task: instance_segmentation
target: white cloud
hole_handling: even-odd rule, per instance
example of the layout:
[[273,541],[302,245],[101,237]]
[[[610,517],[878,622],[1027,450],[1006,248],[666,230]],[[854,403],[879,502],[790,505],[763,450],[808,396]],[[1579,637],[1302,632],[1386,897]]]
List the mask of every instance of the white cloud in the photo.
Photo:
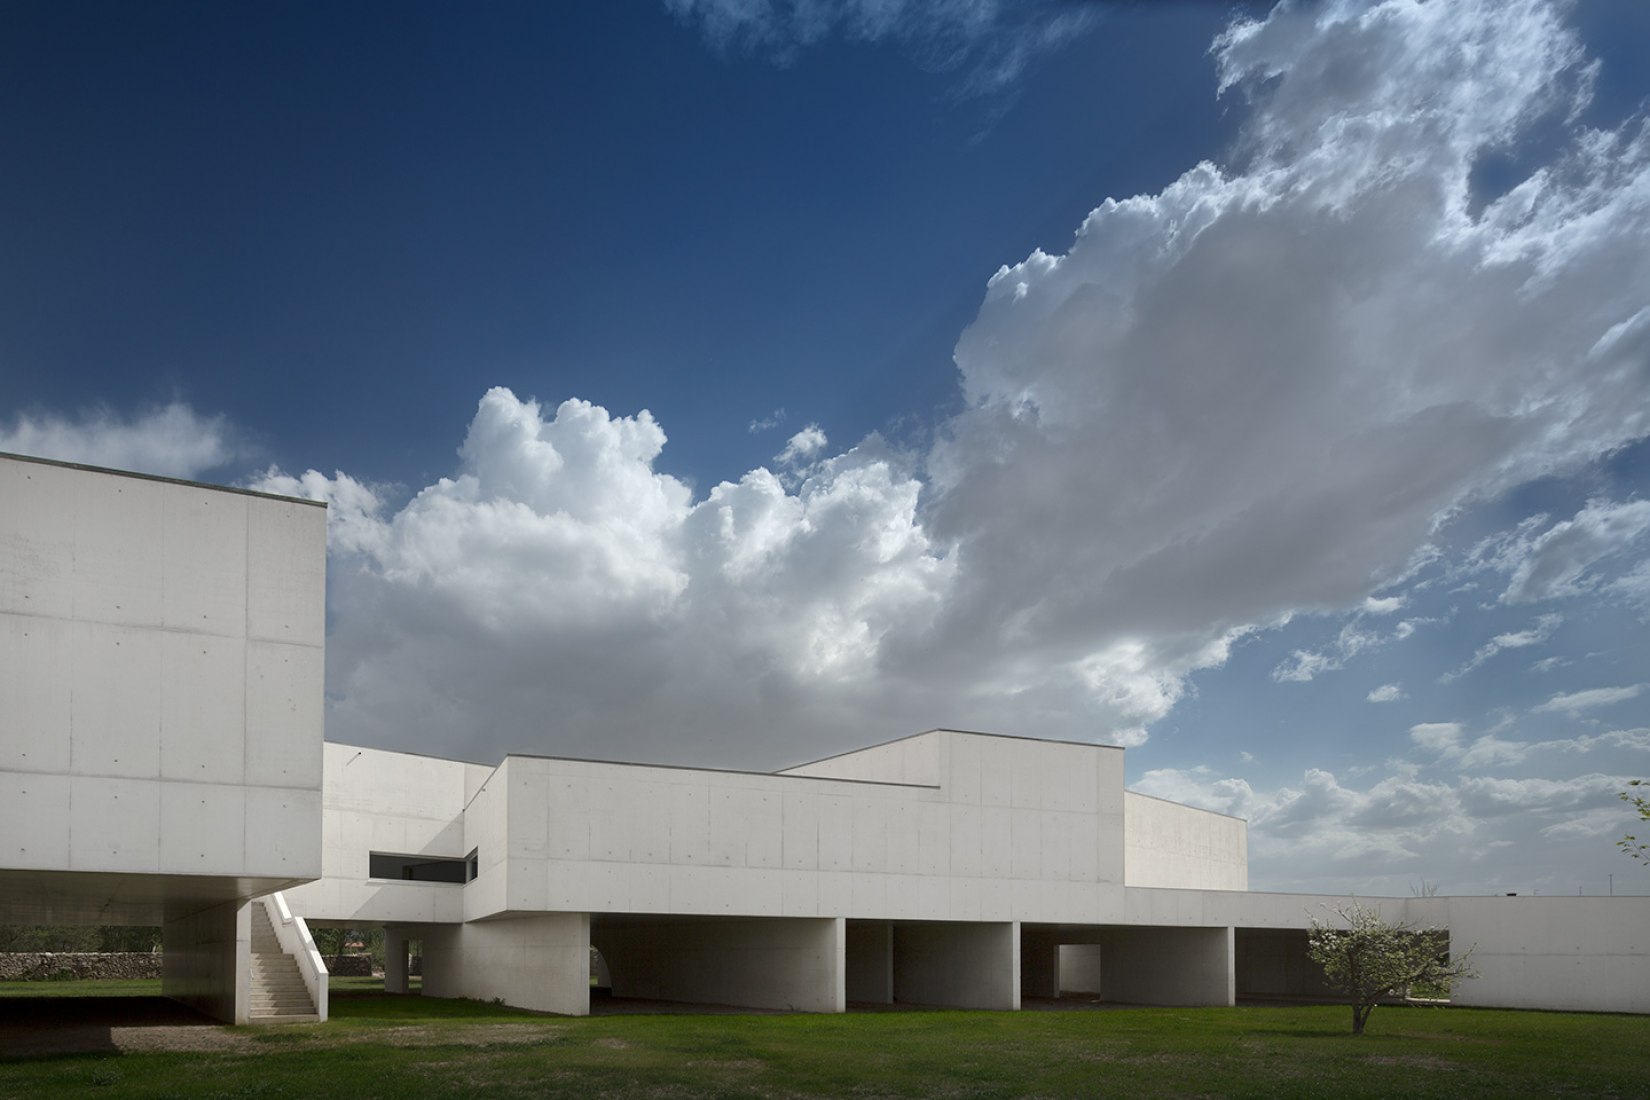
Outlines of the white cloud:
[[[1364,615],[1371,613],[1368,605],[1373,602],[1379,605],[1390,601],[1366,601],[1363,611],[1353,616],[1342,628],[1332,646],[1325,650],[1295,650],[1271,672],[1272,679],[1279,682],[1309,682],[1322,673],[1342,669],[1351,660],[1361,654],[1413,636],[1418,624],[1434,621],[1430,619],[1408,619],[1398,622],[1389,633],[1366,629],[1363,624]],[[1391,609],[1381,608],[1372,613],[1383,614]]]
[[1512,572],[1502,602],[1517,603],[1577,595],[1593,587],[1596,581],[1590,570],[1599,562],[1627,550],[1650,528],[1650,501],[1630,501],[1622,503],[1591,501],[1571,519],[1559,522],[1540,534],[1518,538],[1503,552],[1501,562]]
[[1407,597],[1400,595],[1378,598],[1372,596],[1365,599],[1363,606],[1364,613],[1378,615],[1391,614],[1404,607],[1407,602]]
[[1266,890],[1350,890],[1356,892],[1402,894],[1417,880],[1438,882],[1444,895],[1509,891],[1573,894],[1579,884],[1604,893],[1605,879],[1586,870],[1602,838],[1618,832],[1626,825],[1616,794],[1624,779],[1598,772],[1573,777],[1528,779],[1474,776],[1419,777],[1413,769],[1401,765],[1359,787],[1326,769],[1308,768],[1298,781],[1262,788],[1205,767],[1155,769],[1144,774],[1133,789],[1248,819],[1251,888]]
[[[877,684],[891,655],[929,623],[954,571],[915,522],[919,485],[896,457],[870,443],[817,463],[793,492],[761,468],[695,502],[684,484],[651,468],[666,438],[651,416],[616,417],[586,402],[568,401],[552,412],[497,388],[482,399],[454,474],[425,487],[399,510],[387,509],[377,492],[345,476],[267,474],[258,487],[319,497],[333,503],[333,632],[329,645],[330,735],[489,757],[510,749],[547,748],[598,755],[669,754],[675,737],[702,756],[749,763],[753,751],[790,728],[817,744],[823,729],[844,740],[915,727],[915,706],[900,699],[900,681]],[[849,682],[866,684],[863,701],[842,686]]]
[[817,424],[809,424],[800,431],[791,436],[783,450],[775,458],[775,462],[781,466],[792,467],[805,464],[819,455],[829,443],[827,437]]
[[1609,584],[1608,591],[1650,612],[1650,559],[1629,572],[1622,575]]
[[1554,695],[1545,702],[1532,708],[1536,713],[1551,713],[1560,712],[1573,715],[1583,711],[1611,706],[1638,697],[1650,685],[1642,683],[1628,686],[1592,689]]
[[[487,754],[506,748],[670,755],[660,739],[681,739],[702,760],[760,766],[946,722],[1028,733],[1137,742],[1184,694],[1189,673],[1223,663],[1235,639],[1306,612],[1392,613],[1391,596],[1364,602],[1412,573],[1450,512],[1541,475],[1568,471],[1650,431],[1639,366],[1650,347],[1650,141],[1635,123],[1616,132],[1569,131],[1558,154],[1503,196],[1474,194],[1474,165],[1583,103],[1591,70],[1558,5],[1536,2],[1288,6],[1224,35],[1213,52],[1228,94],[1248,99],[1238,161],[1195,166],[1159,192],[1101,203],[1064,254],[1037,253],[996,273],[955,354],[965,406],[926,456],[903,456],[872,439],[830,458],[822,442],[794,485],[761,468],[697,498],[652,466],[666,440],[658,423],[571,401],[549,414],[503,390],[484,398],[457,470],[392,511],[367,490],[337,547],[329,727],[337,736]],[[836,9],[679,3],[677,12],[730,39],[808,41],[796,19],[820,11],[819,33],[857,33]],[[1279,678],[1303,678],[1416,629],[1413,618],[1381,632],[1353,621],[1327,653],[1304,652]],[[344,478],[307,475],[320,495],[346,496]],[[897,23],[915,8],[878,7]]]
[[768,415],[751,420],[748,425],[747,430],[750,434],[759,434],[773,429],[783,422],[786,417],[786,410],[782,407],[774,410]]
[[9,425],[0,424],[0,451],[191,480],[221,467],[240,456],[242,449],[229,422],[224,417],[201,415],[186,404],[176,401],[126,417],[106,410],[90,410],[74,420],[60,416],[19,414]]
[[1077,36],[1095,23],[1095,9],[1081,5],[1016,4],[989,0],[818,0],[799,3],[771,3],[761,0],[664,0],[664,6],[681,20],[698,25],[708,42],[720,48],[731,46],[766,54],[785,64],[800,51],[834,36],[864,42],[897,41],[911,47],[926,66],[941,71],[962,71],[966,77],[965,90],[982,92],[1000,89],[1016,80],[1031,61]]
[[1472,657],[1458,669],[1440,676],[1440,682],[1450,682],[1456,680],[1482,665],[1502,651],[1528,647],[1546,642],[1563,622],[1562,615],[1554,613],[1540,616],[1530,627],[1523,630],[1503,633],[1495,636],[1478,648]]
[[1407,697],[1399,683],[1388,683],[1380,686],[1370,691],[1367,696],[1367,701],[1374,703],[1383,703],[1401,701]]
[[[1650,144],[1636,122],[1618,133],[1585,133],[1507,195],[1474,194],[1475,164],[1585,100],[1588,62],[1553,4],[1393,3],[1281,7],[1262,23],[1243,23],[1215,47],[1223,79],[1253,104],[1236,166],[1199,165],[1158,193],[1105,202],[1089,215],[1066,253],[1037,253],[998,272],[955,352],[967,405],[931,455],[933,536],[964,548],[942,629],[974,649],[1033,643],[1058,656],[1123,638],[1154,651],[1185,653],[1229,629],[1277,622],[1296,612],[1352,608],[1405,572],[1451,510],[1543,474],[1570,470],[1650,430],[1638,366],[1650,345],[1650,327],[1615,328],[1641,312],[1650,278]],[[1278,679],[1310,679],[1367,647],[1362,626],[1331,651],[1305,651],[1278,668]]]
[[1650,752],[1650,731],[1642,729],[1616,730],[1600,734],[1535,741],[1504,740],[1496,735],[1507,723],[1500,724],[1491,732],[1466,743],[1459,723],[1429,723],[1412,726],[1409,736],[1416,745],[1435,754],[1439,762],[1466,769],[1519,765],[1540,753],[1588,753],[1598,750],[1616,750],[1620,753]]
[[1412,726],[1409,732],[1411,740],[1420,747],[1437,752],[1449,752],[1457,749],[1462,735],[1462,728],[1459,723],[1448,722],[1444,723],[1423,723]]

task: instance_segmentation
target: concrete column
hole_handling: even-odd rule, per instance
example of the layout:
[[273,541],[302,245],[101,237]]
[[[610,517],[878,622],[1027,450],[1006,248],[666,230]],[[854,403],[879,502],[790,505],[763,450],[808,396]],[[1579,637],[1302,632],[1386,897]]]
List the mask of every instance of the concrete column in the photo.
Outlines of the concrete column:
[[405,994],[408,990],[408,938],[401,928],[386,925],[384,943],[384,988],[387,993]]
[[514,1007],[570,1015],[589,1014],[589,915],[584,913],[546,913],[450,925],[426,925],[420,936],[424,948],[422,990],[427,996],[499,1000]]
[[1106,963],[1105,998],[1126,1003],[1170,1005],[1233,1005],[1236,999],[1232,928],[1200,928],[1112,927],[1103,932],[1102,943]]
[[898,1002],[982,1009],[1017,1010],[1020,1006],[1020,931],[1018,922],[925,922],[894,925],[894,994]]
[[230,902],[186,913],[168,914],[162,927],[162,995],[178,1001],[225,1023],[247,1024],[250,1013],[251,923],[248,902]]
[[615,996],[817,1012],[843,1012],[846,1004],[845,972],[846,922],[841,918],[667,919],[603,922],[595,932],[595,942],[609,968]]
[[846,922],[846,1000],[854,1002],[889,1004],[893,1003],[893,925],[887,921],[855,921]]

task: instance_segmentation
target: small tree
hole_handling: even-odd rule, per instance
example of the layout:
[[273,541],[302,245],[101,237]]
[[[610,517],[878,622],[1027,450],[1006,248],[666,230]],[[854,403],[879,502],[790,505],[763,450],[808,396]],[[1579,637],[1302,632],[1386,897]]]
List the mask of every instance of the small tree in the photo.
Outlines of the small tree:
[[1404,995],[1413,987],[1420,986],[1431,992],[1447,992],[1456,981],[1476,976],[1465,956],[1452,962],[1448,956],[1447,932],[1384,921],[1377,911],[1355,904],[1332,911],[1346,927],[1312,918],[1308,956],[1323,967],[1329,985],[1348,994],[1353,1011],[1353,1035],[1362,1034],[1369,1014],[1381,1000]]
[[[1650,863],[1650,841],[1641,841],[1633,834],[1628,834],[1616,843],[1627,855],[1642,862]],[[1633,806],[1639,817],[1645,820],[1650,820],[1650,795],[1628,791],[1622,791],[1619,797]],[[1650,781],[1640,780],[1631,780],[1629,786],[1635,788],[1643,788],[1650,785]]]

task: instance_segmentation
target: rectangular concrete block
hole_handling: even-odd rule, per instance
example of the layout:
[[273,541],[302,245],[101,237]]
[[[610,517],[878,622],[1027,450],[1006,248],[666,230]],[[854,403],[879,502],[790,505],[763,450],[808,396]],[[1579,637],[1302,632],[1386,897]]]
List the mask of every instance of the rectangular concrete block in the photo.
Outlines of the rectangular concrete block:
[[70,866],[70,778],[65,775],[0,771],[0,868],[59,870]]
[[73,623],[73,668],[97,670],[97,675],[77,677],[71,703],[71,769],[79,775],[159,778],[162,666],[162,635],[156,632],[96,622]]
[[135,477],[82,477],[75,479],[72,499],[74,555],[74,618],[84,621],[150,627],[163,625],[163,499],[167,486]]
[[249,497],[202,488],[172,486],[162,496],[162,625],[169,629],[242,638],[246,636],[247,591],[247,517]]
[[160,870],[170,874],[196,874],[237,875],[245,870],[245,789],[239,785],[169,782],[161,785],[161,833]]
[[248,579],[246,598],[246,631],[254,639],[322,646],[325,634],[326,511],[311,504],[263,504],[251,510],[247,520],[246,553]]
[[788,791],[783,797],[782,810],[782,860],[784,868],[796,870],[815,870],[819,864],[819,823],[818,800],[814,795]]
[[0,464],[0,530],[0,614],[12,613],[49,618],[70,618],[74,612],[74,511],[64,503],[72,500],[74,472],[43,464],[9,461]]
[[321,875],[321,792],[305,789],[246,787],[245,792],[245,866],[249,873],[285,878],[312,878]]
[[69,869],[80,871],[120,871],[153,873],[160,870],[160,801],[161,785],[160,781],[73,775],[70,781],[69,804]]
[[324,653],[316,647],[270,642],[252,642],[246,648],[246,722],[245,765],[246,783],[255,786],[320,788],[322,776],[322,744],[319,733],[323,728]]
[[71,755],[71,680],[73,637],[71,624],[64,620],[0,612],[0,769],[40,772],[69,772]]
[[160,774],[163,779],[196,782],[241,784],[245,778],[245,648],[238,640],[203,634],[176,632],[161,636],[160,731]]

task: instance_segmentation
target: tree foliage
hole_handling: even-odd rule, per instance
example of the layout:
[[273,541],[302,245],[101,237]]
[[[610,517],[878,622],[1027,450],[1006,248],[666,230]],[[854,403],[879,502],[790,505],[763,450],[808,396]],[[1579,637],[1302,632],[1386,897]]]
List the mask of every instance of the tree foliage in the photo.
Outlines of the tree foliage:
[[[1634,834],[1627,834],[1617,842],[1618,847],[1629,856],[1642,862],[1650,863],[1650,840],[1642,841]],[[1620,798],[1632,805],[1640,818],[1644,820],[1650,820],[1650,796],[1630,790],[1620,792]],[[1633,788],[1650,788],[1650,781],[1642,780],[1632,780],[1628,785]]]
[[1412,988],[1423,988],[1431,995],[1445,994],[1459,980],[1477,976],[1467,962],[1471,951],[1457,961],[1449,959],[1447,931],[1431,928],[1417,928],[1405,923],[1388,923],[1374,910],[1356,904],[1332,910],[1338,921],[1327,922],[1312,918],[1308,955],[1323,968],[1329,985],[1347,994],[1353,1010],[1353,1034],[1361,1034],[1372,1009],[1383,1000],[1405,996]]
[[0,925],[0,952],[151,952],[161,949],[161,930],[157,927],[142,926],[54,925]]
[[[327,959],[337,958],[355,952],[365,953],[373,958],[375,967],[383,964],[384,933],[382,928],[321,927],[311,925],[309,930],[320,954]],[[350,944],[360,944],[359,948],[351,949]]]

